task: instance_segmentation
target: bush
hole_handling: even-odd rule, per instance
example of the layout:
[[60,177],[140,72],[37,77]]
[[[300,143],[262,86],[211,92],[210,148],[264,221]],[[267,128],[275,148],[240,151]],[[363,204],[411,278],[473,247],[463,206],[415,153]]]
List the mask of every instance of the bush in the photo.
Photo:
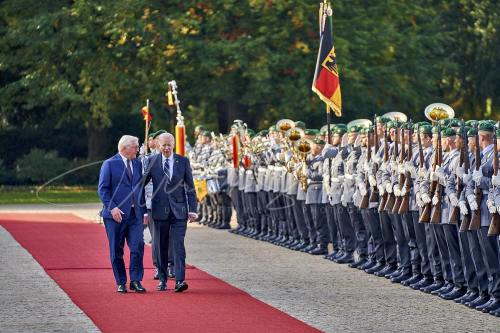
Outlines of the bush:
[[11,174],[5,165],[3,160],[1,158],[0,160],[0,184],[8,184],[12,183]]
[[[29,153],[16,160],[15,165],[15,174],[17,179],[22,182],[41,184],[46,183],[67,170],[70,162],[66,159],[58,156],[57,151],[47,151],[33,147]],[[53,185],[61,183],[56,181]]]

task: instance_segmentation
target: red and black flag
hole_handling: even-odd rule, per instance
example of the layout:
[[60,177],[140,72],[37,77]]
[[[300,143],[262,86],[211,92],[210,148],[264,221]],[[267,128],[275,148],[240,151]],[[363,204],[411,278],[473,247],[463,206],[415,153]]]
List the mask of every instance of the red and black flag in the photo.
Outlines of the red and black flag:
[[312,89],[327,105],[331,109],[335,112],[336,116],[341,117],[341,96],[339,76],[332,33],[332,10],[330,4],[325,1],[320,6],[320,44],[315,71]]
[[151,122],[152,121],[152,117],[149,111],[149,106],[143,106],[141,109],[142,117],[143,115],[143,120],[147,122]]

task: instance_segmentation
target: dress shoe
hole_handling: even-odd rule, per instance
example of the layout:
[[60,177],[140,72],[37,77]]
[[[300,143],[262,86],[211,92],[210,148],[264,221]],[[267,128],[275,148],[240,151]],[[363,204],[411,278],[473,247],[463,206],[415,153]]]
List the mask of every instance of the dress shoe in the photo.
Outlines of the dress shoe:
[[467,289],[464,287],[454,287],[450,292],[446,293],[441,293],[440,296],[442,298],[445,300],[454,300],[461,297],[467,293]]
[[394,265],[386,264],[386,265],[382,270],[375,272],[374,271],[374,275],[379,277],[383,277],[387,274],[390,274],[396,271],[397,269],[398,268]]
[[500,309],[500,299],[498,298],[492,298],[494,301],[490,303],[490,305],[486,308],[481,310],[482,312],[487,313],[493,312],[499,309]]
[[158,270],[159,269],[155,268],[155,271],[153,279],[156,280],[158,280],[159,279]]
[[175,285],[175,287],[174,292],[179,293],[177,292],[182,292],[188,289],[188,284],[184,281],[177,281]]
[[361,270],[365,271],[364,270],[368,269],[377,265],[377,263],[376,261],[368,260],[362,265],[357,267],[357,269]]
[[321,245],[317,247],[309,252],[310,254],[315,255],[323,255],[328,253],[328,251],[326,247]]
[[120,293],[127,293],[126,285],[124,284],[120,284],[122,285],[118,285],[117,292]]
[[130,284],[130,290],[133,290],[137,292],[138,293],[145,293],[146,291],[146,289],[141,285],[140,281],[131,281]]
[[316,246],[315,244],[309,244],[308,246],[300,250],[302,252],[307,252],[307,253],[317,247]]
[[342,250],[337,251],[333,256],[332,256],[330,260],[334,261],[334,262],[338,259],[345,255],[345,252]]
[[302,250],[308,247],[309,247],[310,244],[305,242],[303,242],[301,243],[294,248],[293,250],[297,251],[301,251],[302,253]]
[[360,259],[356,261],[349,264],[348,263],[348,267],[353,268],[358,268],[360,266],[364,265],[367,261],[367,260],[363,258],[361,259]]
[[365,268],[365,272],[369,274],[373,274],[380,271],[385,268],[385,265],[382,263],[377,263],[376,265],[370,268],[366,269]]
[[167,276],[170,278],[175,278],[174,267],[175,266],[169,265],[167,267]]
[[434,282],[433,278],[425,277],[419,281],[413,284],[409,285],[410,287],[411,288],[415,290],[420,290],[423,288],[425,288],[433,284]]
[[405,286],[408,286],[417,282],[421,280],[423,276],[420,274],[413,274],[413,275],[408,278],[408,279],[401,281],[401,284]]
[[354,259],[352,253],[345,253],[343,256],[335,260],[334,261],[339,264],[348,264],[354,262]]
[[410,278],[411,278],[411,276],[409,272],[408,273],[404,273],[395,277],[394,277],[389,280],[393,283],[401,283],[401,282]]
[[[491,297],[489,300],[489,301],[482,305],[475,307],[475,309],[479,311],[483,311],[483,309],[489,309],[490,305],[494,303],[495,302],[495,298]],[[489,312],[489,310],[485,311],[483,312]]]
[[489,312],[489,314],[493,315],[497,317],[500,317],[500,308],[496,310],[494,310]]
[[435,290],[437,290],[443,287],[444,283],[444,281],[440,280],[436,280],[433,284],[429,285],[430,286],[420,288],[420,290],[426,293],[430,293]]
[[160,291],[166,291],[167,289],[167,285],[166,281],[160,281],[160,282],[157,287],[157,290]]
[[388,279],[390,279],[398,276],[402,274],[402,270],[403,270],[402,268],[398,268],[397,270],[391,273],[386,274],[384,277]]
[[466,304],[471,302],[478,298],[480,295],[479,291],[477,290],[473,290],[467,297],[462,299],[460,302],[462,304],[466,305]]
[[471,295],[474,291],[469,289],[468,289],[466,293],[460,297],[453,300],[456,303],[461,303],[461,301],[465,299]]
[[475,299],[469,302],[465,303],[465,305],[471,308],[475,308],[484,304],[488,302],[490,298],[488,294],[483,294],[481,295]]
[[432,291],[431,292],[432,295],[436,295],[445,294],[451,291],[454,287],[453,283],[449,282],[446,282],[441,288],[436,290]]

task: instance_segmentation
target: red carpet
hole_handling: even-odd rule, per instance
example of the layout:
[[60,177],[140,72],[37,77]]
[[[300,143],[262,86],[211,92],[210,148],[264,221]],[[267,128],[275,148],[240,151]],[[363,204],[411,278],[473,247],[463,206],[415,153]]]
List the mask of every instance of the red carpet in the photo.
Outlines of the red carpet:
[[51,214],[16,214],[14,215],[0,214],[0,224],[9,231],[20,244],[30,252],[51,277],[94,322],[104,332],[295,332],[318,332],[314,328],[252,297],[246,293],[194,267],[186,272],[190,290],[181,294],[173,294],[173,282],[169,283],[169,291],[161,293],[155,291],[156,283],[152,278],[152,268],[150,247],[145,247],[145,276],[143,284],[149,291],[145,294],[130,293],[123,295],[117,293],[110,264],[106,237],[103,227],[93,223],[89,223],[74,216]]

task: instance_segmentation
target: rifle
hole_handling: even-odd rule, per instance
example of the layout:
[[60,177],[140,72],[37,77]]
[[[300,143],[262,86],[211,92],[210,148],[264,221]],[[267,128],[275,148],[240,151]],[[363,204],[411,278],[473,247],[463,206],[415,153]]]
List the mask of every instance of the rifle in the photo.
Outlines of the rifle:
[[[462,134],[464,142],[464,162],[463,166],[465,174],[470,172],[470,162],[469,158],[468,141],[467,133],[465,129],[465,126],[463,125]],[[471,221],[471,217],[470,213],[468,214],[463,216],[459,231],[462,232],[468,231],[470,226]],[[470,208],[466,199],[465,202],[468,212],[470,212]],[[465,184],[463,184],[463,187],[465,187]],[[462,119],[462,124],[463,124],[463,120]]]
[[[491,217],[491,221],[490,226],[488,230],[488,236],[495,236],[500,234],[500,216],[498,212],[495,212]],[[496,131],[494,131],[494,145],[493,152],[494,150],[493,163],[493,175],[496,176],[498,175],[499,163],[498,153],[497,140]],[[495,189],[493,185],[492,184],[493,189],[492,191],[494,194],[495,190]]]
[[[384,131],[384,152],[383,161],[387,166],[388,157],[389,153],[388,150],[387,126],[385,126]],[[378,210],[379,212],[383,212],[384,210],[384,208],[388,200],[388,193],[385,191],[380,202]]]
[[[459,167],[464,168],[464,164],[466,151],[467,141],[467,136],[465,133],[465,139],[464,136],[465,127],[462,119],[461,130],[460,135],[462,139],[462,146],[460,152],[459,163]],[[450,213],[448,223],[451,224],[458,224],[460,220],[460,209],[458,205],[457,207],[453,207]],[[456,178],[456,193],[459,198],[464,188],[463,180],[458,176]]]
[[[472,212],[471,220],[469,230],[478,230],[481,225],[481,214],[480,209],[482,198],[482,191],[477,183],[475,185],[475,195],[478,209]],[[478,126],[476,123],[476,127],[475,144],[476,144],[475,151],[475,170],[480,171],[481,161],[479,142],[479,137]]]
[[[398,124],[396,124],[395,133],[395,137],[393,155],[393,162],[396,164],[399,153],[398,154],[399,136],[399,129]],[[392,212],[395,202],[395,196],[394,192],[388,194],[388,198],[386,204],[384,208],[387,212]],[[391,171],[394,172],[394,170]]]
[[[435,182],[436,183],[435,188],[434,195],[438,200],[436,204],[432,206],[431,218],[430,222],[434,224],[438,224],[441,222],[442,210],[442,199],[444,188],[442,184],[437,179]],[[443,153],[441,139],[441,129],[438,125],[438,140],[437,144],[438,148],[438,164],[434,170],[442,166],[443,160]]]
[[[368,190],[370,185],[368,180],[369,174],[367,171],[365,174],[365,188],[367,193],[364,195],[362,199],[360,204],[360,208],[364,209],[369,208],[369,200],[370,196]],[[369,164],[371,160],[371,147],[370,142],[371,134],[368,130],[367,151],[367,162],[369,166]]]
[[[428,202],[430,203],[425,204],[424,208],[420,216],[420,221],[423,223],[429,223],[431,218],[432,206],[432,202]],[[432,166],[432,170],[435,171],[437,166],[439,162],[438,156],[439,140],[437,140],[436,147],[434,147],[435,151],[434,153],[434,157]],[[437,181],[432,181],[430,189],[429,196],[432,198],[435,192],[437,185]]]
[[[379,140],[376,120],[377,116],[375,114],[374,119],[375,129],[373,134],[374,140],[374,153],[377,154],[379,149]],[[378,202],[379,200],[379,194],[377,186],[375,186],[371,188],[371,191],[369,201],[371,203]],[[378,166],[379,165],[375,164],[375,169],[376,167],[375,175],[378,170]]]
[[[411,184],[412,181],[411,174],[407,169],[404,176],[405,177],[404,184],[405,190],[405,194],[401,201],[400,207],[398,213],[400,214],[404,214],[408,213],[409,209],[410,198]],[[413,157],[413,125],[410,119],[409,137],[408,142],[408,152],[406,158],[406,162],[411,162]]]
[[[406,160],[405,139],[404,129],[402,127],[400,131],[401,137],[401,143],[399,159],[399,164],[397,172],[398,172],[399,174],[399,178],[398,183],[400,187],[402,187],[405,180],[405,174],[400,173],[399,172],[399,166],[404,166],[404,161]],[[402,196],[395,196],[395,202],[391,212],[394,214],[398,214],[401,204],[402,200]]]

